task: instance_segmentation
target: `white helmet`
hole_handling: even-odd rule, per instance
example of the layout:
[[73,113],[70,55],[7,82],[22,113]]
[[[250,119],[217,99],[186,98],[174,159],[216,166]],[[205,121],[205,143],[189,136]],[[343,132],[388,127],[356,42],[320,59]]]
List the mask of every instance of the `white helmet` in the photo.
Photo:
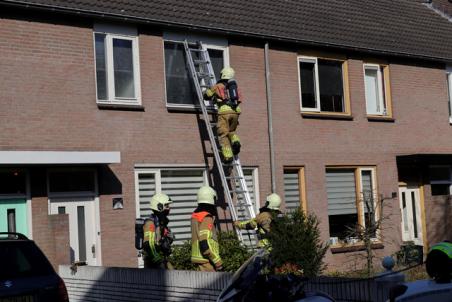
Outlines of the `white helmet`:
[[203,203],[208,204],[214,205],[215,204],[215,200],[217,196],[216,191],[212,188],[209,186],[202,186],[198,191],[197,195],[198,203],[199,204]]
[[281,199],[279,195],[275,193],[271,193],[273,194],[268,195],[266,199],[266,206],[268,209],[275,210],[279,210],[281,203]]
[[234,78],[235,74],[235,72],[233,68],[229,67],[226,67],[221,70],[221,79],[229,80],[230,79]]
[[172,202],[172,201],[168,195],[161,193],[156,193],[151,199],[150,204],[150,208],[155,211],[160,212],[162,212],[165,208],[166,207],[167,209]]

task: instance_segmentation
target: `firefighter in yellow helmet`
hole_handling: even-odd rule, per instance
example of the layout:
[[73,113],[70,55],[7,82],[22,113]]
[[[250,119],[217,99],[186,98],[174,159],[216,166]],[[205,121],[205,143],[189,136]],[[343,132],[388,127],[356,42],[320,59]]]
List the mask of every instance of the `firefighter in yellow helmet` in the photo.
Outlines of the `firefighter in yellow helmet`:
[[152,213],[149,218],[145,222],[143,228],[144,237],[143,242],[143,248],[144,268],[155,268],[157,269],[172,268],[171,264],[167,262],[167,258],[171,253],[171,245],[173,241],[173,237],[168,227],[169,220],[167,216],[168,216],[170,209],[170,205],[172,202],[168,195],[161,193],[156,193],[151,199],[150,206]]
[[208,186],[202,186],[198,191],[197,196],[198,202],[198,206],[193,212],[191,221],[192,239],[192,252],[191,261],[198,266],[199,270],[212,272],[222,270],[222,260],[219,251],[219,247],[215,225],[216,209],[215,204],[216,194],[215,190]]
[[239,137],[236,133],[236,131],[238,124],[239,115],[241,112],[239,105],[242,101],[237,84],[234,78],[235,73],[232,67],[226,67],[221,70],[221,79],[212,87],[205,91],[205,97],[209,99],[213,99],[218,108],[217,135],[218,135],[224,162],[228,163],[232,161],[233,155],[237,155],[240,151],[241,146]]
[[273,220],[280,212],[281,199],[279,195],[275,193],[271,193],[273,194],[268,195],[264,207],[260,208],[260,213],[254,218],[250,220],[244,221],[235,221],[234,226],[240,229],[253,230],[257,229],[258,239],[259,239],[258,246],[262,248],[270,246],[267,238],[266,240],[266,236],[270,231],[271,224]]

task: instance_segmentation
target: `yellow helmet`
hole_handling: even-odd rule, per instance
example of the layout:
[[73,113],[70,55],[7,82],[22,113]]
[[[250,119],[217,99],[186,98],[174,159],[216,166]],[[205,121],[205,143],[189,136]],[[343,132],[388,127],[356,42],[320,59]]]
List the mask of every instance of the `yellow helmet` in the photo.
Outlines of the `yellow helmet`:
[[215,204],[215,200],[217,196],[216,191],[212,188],[209,186],[201,186],[197,194],[198,204],[202,203],[214,205]]
[[151,199],[150,204],[150,208],[155,211],[160,212],[161,212],[166,208],[164,207],[168,208],[169,204],[173,203],[172,202],[172,201],[168,195],[161,193],[156,193]]
[[226,67],[221,70],[221,79],[229,80],[230,79],[234,78],[235,74],[235,72],[233,68],[229,67]]
[[281,199],[279,195],[275,193],[271,193],[273,194],[268,195],[266,199],[266,205],[268,209],[275,210],[279,210],[281,203]]

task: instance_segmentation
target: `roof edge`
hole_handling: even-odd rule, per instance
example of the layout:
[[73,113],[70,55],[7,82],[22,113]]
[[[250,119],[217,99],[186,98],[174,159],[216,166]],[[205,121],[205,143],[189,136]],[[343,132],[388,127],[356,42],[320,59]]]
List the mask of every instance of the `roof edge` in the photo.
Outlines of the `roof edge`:
[[452,62],[452,57],[448,58],[431,56],[413,53],[401,52],[397,52],[380,49],[365,48],[351,45],[328,43],[311,40],[301,40],[288,37],[282,37],[242,31],[237,31],[221,28],[213,28],[185,23],[168,22],[149,18],[142,18],[134,16],[109,13],[93,10],[87,10],[70,8],[59,6],[54,6],[42,4],[30,3],[22,1],[9,0],[0,1],[0,6],[21,7],[19,8],[33,9],[90,17],[98,17],[141,24],[154,25],[196,30],[205,32],[226,34],[243,37],[251,37],[267,41],[293,43],[301,45],[305,45],[325,47],[332,47],[337,49],[384,55],[406,58],[446,63]]

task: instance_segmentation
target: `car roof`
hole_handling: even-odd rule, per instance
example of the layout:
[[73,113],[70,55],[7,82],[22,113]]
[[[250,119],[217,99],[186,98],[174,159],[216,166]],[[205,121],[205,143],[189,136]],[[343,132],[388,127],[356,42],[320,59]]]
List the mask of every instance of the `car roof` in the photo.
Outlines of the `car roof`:
[[12,241],[10,240],[19,241],[31,241],[24,235],[20,233],[14,232],[0,232],[0,240],[3,241]]

